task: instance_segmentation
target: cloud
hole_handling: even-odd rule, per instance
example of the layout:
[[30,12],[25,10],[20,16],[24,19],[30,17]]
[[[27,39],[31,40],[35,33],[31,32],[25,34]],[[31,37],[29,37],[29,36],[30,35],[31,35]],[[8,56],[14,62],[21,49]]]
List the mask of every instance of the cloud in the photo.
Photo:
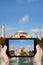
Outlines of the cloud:
[[22,42],[24,42],[24,40],[19,40]]
[[16,2],[20,4],[24,4],[25,2],[28,3],[32,3],[37,1],[39,0],[16,0]]
[[22,23],[26,23],[29,19],[29,17],[30,16],[27,15],[23,16],[19,21]]
[[11,27],[7,27],[6,29],[5,27],[5,36],[8,37],[12,36],[15,32],[16,28]]
[[26,0],[30,3],[33,1],[31,0]]
[[28,3],[30,3],[38,1],[39,0],[27,0]]
[[16,0],[17,3],[22,4],[23,2],[23,0]]
[[35,0],[16,0],[17,3],[22,4],[26,1],[26,2],[30,3],[34,1]]

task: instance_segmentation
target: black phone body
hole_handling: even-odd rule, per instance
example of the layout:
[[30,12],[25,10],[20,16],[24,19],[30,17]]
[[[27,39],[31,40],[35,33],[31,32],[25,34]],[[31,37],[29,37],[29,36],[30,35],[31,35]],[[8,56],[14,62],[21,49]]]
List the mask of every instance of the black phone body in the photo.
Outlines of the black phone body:
[[36,52],[36,46],[37,42],[36,38],[7,38],[7,44],[6,42],[7,48],[7,53],[8,57],[34,57],[34,56]]

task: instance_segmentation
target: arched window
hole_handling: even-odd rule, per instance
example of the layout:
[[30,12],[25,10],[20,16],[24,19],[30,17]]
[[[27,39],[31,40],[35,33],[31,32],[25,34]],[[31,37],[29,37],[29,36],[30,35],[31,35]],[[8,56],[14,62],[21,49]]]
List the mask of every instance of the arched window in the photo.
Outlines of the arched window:
[[26,38],[26,36],[20,36],[20,38]]

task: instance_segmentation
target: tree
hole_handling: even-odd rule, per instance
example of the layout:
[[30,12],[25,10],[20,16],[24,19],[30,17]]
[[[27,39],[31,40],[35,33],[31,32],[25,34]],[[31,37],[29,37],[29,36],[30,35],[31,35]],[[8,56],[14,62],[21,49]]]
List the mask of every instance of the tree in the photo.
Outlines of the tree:
[[43,39],[42,37],[40,46],[43,48]]
[[37,39],[37,44],[39,44],[40,46],[41,41],[38,37]]
[[10,56],[13,55],[11,56],[15,55],[15,51],[14,50],[10,50],[9,53]]
[[34,51],[29,51],[29,56],[33,56],[34,55]]
[[5,46],[7,42],[7,39],[5,38],[0,37],[0,46],[1,44],[3,48],[4,44]]
[[43,37],[41,40],[37,38],[37,44],[39,44],[42,49],[43,47]]

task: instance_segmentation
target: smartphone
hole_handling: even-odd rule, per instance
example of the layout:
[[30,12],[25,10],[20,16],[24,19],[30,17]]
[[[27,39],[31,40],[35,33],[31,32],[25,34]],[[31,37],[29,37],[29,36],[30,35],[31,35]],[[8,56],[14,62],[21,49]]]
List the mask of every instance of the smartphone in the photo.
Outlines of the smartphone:
[[6,46],[7,44],[7,55],[10,57],[34,57],[34,56],[36,52],[36,46],[37,42],[35,38],[8,38],[7,41]]

